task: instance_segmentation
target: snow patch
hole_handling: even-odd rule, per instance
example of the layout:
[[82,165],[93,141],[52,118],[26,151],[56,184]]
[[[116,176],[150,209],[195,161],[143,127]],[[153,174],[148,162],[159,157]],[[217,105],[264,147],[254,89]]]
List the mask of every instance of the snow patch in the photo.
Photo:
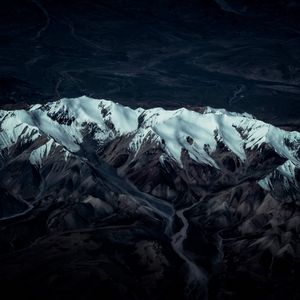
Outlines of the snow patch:
[[52,139],[50,139],[50,140],[41,146],[32,151],[29,157],[29,160],[31,164],[36,166],[41,167],[42,165],[43,160],[49,155],[53,144],[54,144],[54,140]]

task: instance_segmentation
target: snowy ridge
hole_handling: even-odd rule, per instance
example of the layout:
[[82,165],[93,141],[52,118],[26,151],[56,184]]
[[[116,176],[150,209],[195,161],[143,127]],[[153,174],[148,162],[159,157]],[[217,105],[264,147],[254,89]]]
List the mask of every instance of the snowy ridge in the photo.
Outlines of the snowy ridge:
[[230,112],[226,110],[221,108],[222,109],[218,108],[218,109],[207,106],[204,111],[203,113],[205,114],[208,113],[221,114],[225,114],[231,116],[236,116],[245,117],[251,119],[255,119],[254,116],[248,113],[244,112],[245,113]]
[[48,141],[39,147],[35,149],[30,153],[29,160],[31,164],[36,166],[37,167],[42,167],[44,162],[49,156],[54,149],[58,148],[59,152],[63,154],[63,157],[66,162],[71,155],[71,153],[65,149],[51,138]]
[[42,132],[48,135],[72,152],[77,152],[80,148],[79,146],[83,141],[84,136],[82,131],[86,127],[94,132],[94,137],[99,143],[108,141],[120,135],[126,134],[136,129],[138,120],[139,111],[131,109],[109,101],[103,100],[96,100],[86,97],[82,97],[74,99],[62,99],[56,102],[50,103],[43,106],[32,106],[29,113],[33,118]]
[[129,149],[135,153],[137,154],[141,147],[143,143],[152,142],[150,143],[155,143],[159,145],[163,142],[162,141],[160,137],[155,133],[151,127],[146,127],[148,128],[141,128],[135,132],[135,133],[130,143],[129,144]]
[[29,160],[31,164],[41,167],[43,159],[47,157],[49,154],[51,150],[52,144],[53,146],[54,141],[55,140],[51,139],[43,145],[32,151],[29,157]]
[[36,140],[40,135],[38,126],[36,127],[28,112],[24,110],[19,110],[15,111],[0,111],[0,151],[11,146],[16,143],[19,138],[23,144],[27,142]]
[[276,179],[276,177],[281,176],[283,177],[283,184],[286,189],[289,189],[291,185],[300,191],[300,188],[295,178],[295,172],[296,168],[300,168],[300,164],[296,165],[292,162],[293,161],[287,160],[284,164],[280,166],[273,172],[268,175],[264,178],[257,182],[263,189],[269,191],[273,190],[273,179]]
[[[201,113],[183,108],[175,110],[166,110],[162,108],[154,108],[146,110],[141,108],[132,109],[110,101],[92,99],[84,96],[79,98],[61,100],[43,105],[34,105],[27,111],[23,110],[9,111],[0,111],[0,150],[12,146],[20,137],[23,142],[36,140],[40,135],[46,135],[50,140],[44,145],[33,151],[30,157],[33,164],[40,164],[44,156],[48,156],[54,141],[72,153],[79,151],[80,145],[84,140],[86,134],[92,135],[93,139],[101,146],[117,137],[126,136],[130,139],[129,150],[136,153],[144,143],[150,143],[160,145],[166,155],[176,161],[182,167],[181,157],[182,149],[186,149],[192,159],[201,164],[208,164],[218,169],[218,165],[211,156],[216,149],[219,142],[223,142],[228,150],[236,154],[242,162],[247,159],[247,149],[258,149],[264,143],[268,144],[281,156],[287,159],[287,163],[277,170],[287,178],[294,178],[294,169],[300,167],[299,147],[300,143],[300,132],[287,132],[256,119],[252,115],[229,112],[223,109],[215,109],[207,106]],[[269,186],[265,183],[260,182],[265,187]]]

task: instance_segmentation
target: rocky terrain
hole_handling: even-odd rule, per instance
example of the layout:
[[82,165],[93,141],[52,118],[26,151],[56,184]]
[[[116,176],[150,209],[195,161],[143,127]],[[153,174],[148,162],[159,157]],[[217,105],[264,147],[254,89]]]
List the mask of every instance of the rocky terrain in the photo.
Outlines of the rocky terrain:
[[20,293],[24,299],[95,299],[95,295],[104,299],[230,299],[297,299],[300,295],[298,284],[300,255],[300,193],[300,133],[279,128],[259,120],[247,113],[236,113],[209,107],[196,107],[167,110],[160,108],[131,108],[106,100],[95,100],[87,96],[28,106],[24,109],[0,110],[0,288],[14,296]]

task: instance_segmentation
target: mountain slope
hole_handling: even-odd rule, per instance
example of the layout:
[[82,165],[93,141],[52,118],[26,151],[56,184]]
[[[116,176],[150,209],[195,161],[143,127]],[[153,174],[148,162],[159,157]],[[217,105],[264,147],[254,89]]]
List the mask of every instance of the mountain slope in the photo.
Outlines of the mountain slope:
[[[110,101],[79,97],[30,107],[26,110],[0,111],[0,187],[2,191],[0,213],[0,256],[5,276],[0,275],[0,285],[6,288],[18,281],[23,286],[23,277],[32,269],[42,272],[38,266],[30,263],[16,272],[12,260],[29,259],[42,249],[53,248],[49,253],[50,257],[68,256],[78,249],[81,270],[75,280],[86,280],[86,272],[95,267],[100,287],[113,295],[120,295],[127,289],[127,298],[151,299],[162,284],[166,288],[158,299],[180,294],[183,299],[204,299],[209,295],[214,299],[222,299],[230,293],[232,299],[248,298],[242,289],[258,285],[263,288],[271,285],[277,288],[264,299],[273,299],[279,290],[289,293],[297,286],[294,274],[299,270],[300,248],[299,190],[300,178],[300,133],[285,131],[263,122],[246,113],[240,114],[212,108],[182,109],[169,111],[161,108],[145,109],[131,109]],[[39,297],[39,291],[32,287],[37,284],[47,289],[61,290],[61,284],[51,286],[47,278],[57,275],[52,266],[44,275],[43,279],[30,276],[25,285],[26,293],[33,297]],[[80,298],[80,287],[74,287],[68,276],[77,266],[77,261],[66,259],[66,274],[60,277],[67,292],[72,286],[74,294]],[[143,291],[133,288],[138,277]],[[40,263],[50,264],[42,254],[38,259]],[[103,262],[96,267],[98,259],[110,266],[108,272]],[[88,242],[85,247],[81,238],[83,234]],[[175,288],[169,283],[173,281],[178,283]],[[80,241],[72,246],[72,239]],[[109,277],[110,285],[104,284]],[[99,287],[91,283],[94,290]],[[237,288],[232,282],[240,283]]]

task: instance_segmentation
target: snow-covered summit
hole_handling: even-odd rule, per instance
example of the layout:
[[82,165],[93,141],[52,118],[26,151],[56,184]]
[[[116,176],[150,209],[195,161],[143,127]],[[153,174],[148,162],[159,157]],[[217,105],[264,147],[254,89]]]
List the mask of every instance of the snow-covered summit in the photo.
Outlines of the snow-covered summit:
[[134,109],[106,100],[97,100],[84,96],[79,98],[69,99],[62,99],[58,101],[41,105],[34,105],[28,110],[0,111],[0,149],[8,148],[21,138],[22,142],[32,141],[44,134],[73,153],[79,151],[80,145],[84,140],[86,134],[91,134],[98,144],[102,145],[118,137],[125,136],[132,140],[128,145],[129,151],[137,152],[142,144],[154,142],[161,145],[166,155],[175,160],[181,166],[181,155],[182,149],[187,150],[191,158],[198,162],[218,167],[211,155],[216,149],[219,142],[224,143],[228,150],[236,154],[243,162],[246,158],[247,149],[259,148],[263,143],[268,144],[281,156],[287,159],[295,166],[300,167],[299,147],[300,143],[300,132],[287,132],[256,119],[252,115],[229,112],[223,109],[205,108],[201,113],[183,108],[175,110],[166,110],[162,108],[154,108],[146,110],[141,108]]

